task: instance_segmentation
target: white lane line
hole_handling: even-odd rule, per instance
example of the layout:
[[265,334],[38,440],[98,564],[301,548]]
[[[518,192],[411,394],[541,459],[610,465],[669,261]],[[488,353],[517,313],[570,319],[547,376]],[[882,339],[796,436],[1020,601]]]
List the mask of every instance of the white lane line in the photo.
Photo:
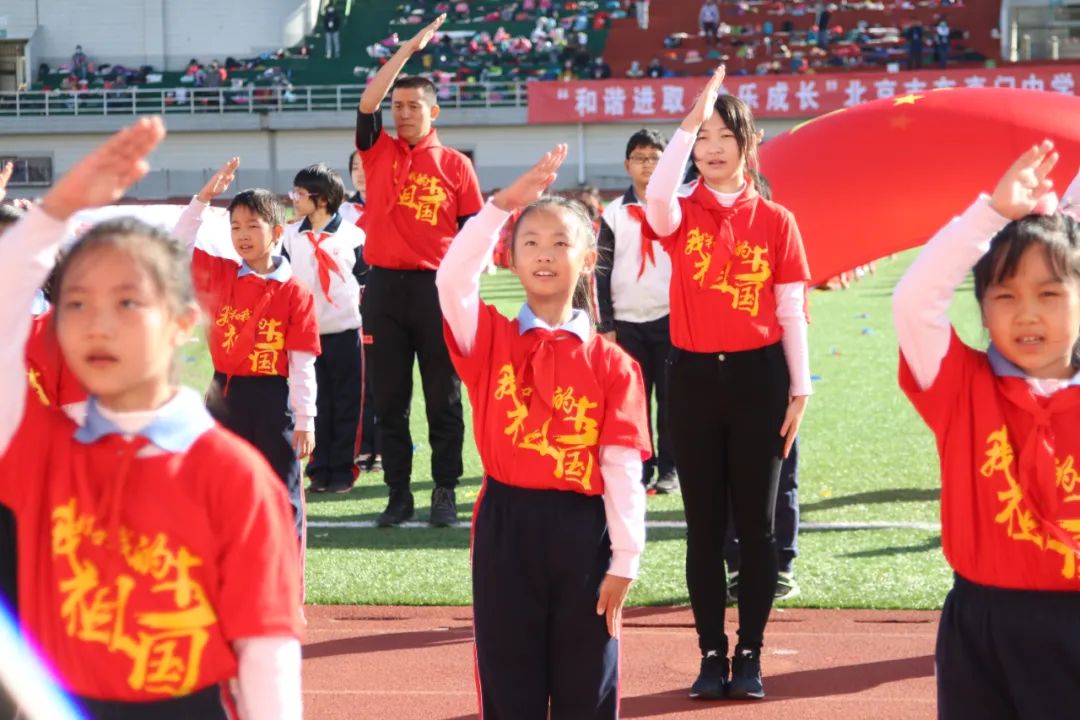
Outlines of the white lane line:
[[[940,532],[941,528],[940,523],[892,521],[867,521],[865,522],[808,522],[800,523],[800,530],[817,531],[846,531],[896,529]],[[308,520],[307,527],[313,529],[361,529],[376,528],[375,521],[334,521]],[[646,521],[646,527],[653,529],[686,529],[685,521]],[[430,528],[427,523],[414,521],[401,524],[397,528],[408,529]],[[455,526],[458,529],[468,529],[470,524],[462,522]]]

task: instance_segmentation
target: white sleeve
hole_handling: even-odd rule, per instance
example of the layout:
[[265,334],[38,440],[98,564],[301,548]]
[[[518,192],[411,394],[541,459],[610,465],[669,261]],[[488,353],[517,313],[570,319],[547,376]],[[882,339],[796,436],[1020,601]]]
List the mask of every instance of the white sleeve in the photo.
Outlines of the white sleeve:
[[632,579],[638,576],[641,556],[645,547],[646,531],[645,527],[646,495],[642,481],[642,463],[640,451],[632,448],[608,445],[600,447],[600,463],[605,489],[603,497],[612,553],[612,558],[609,573],[616,576]]
[[452,242],[437,271],[436,282],[442,312],[462,356],[469,356],[474,346],[478,325],[480,301],[479,294],[480,278],[498,241],[500,231],[510,214],[488,201],[479,213],[467,221]]
[[8,445],[21,423],[25,408],[26,388],[25,350],[31,329],[33,298],[54,266],[57,252],[66,236],[68,223],[51,217],[35,205],[5,233],[0,242],[0,327],[4,328],[4,340],[0,344],[0,456],[6,451]]
[[989,196],[983,194],[962,214],[949,222],[930,240],[896,286],[893,297],[893,317],[900,349],[919,386],[924,390],[932,386],[948,349],[951,333],[948,311],[955,292],[976,262],[987,252],[992,238],[1011,221],[991,208]]
[[314,432],[314,419],[317,413],[316,404],[317,386],[315,368],[315,354],[307,352],[290,350],[288,354],[289,375],[288,379],[289,395],[289,404],[295,416],[295,430]]
[[173,229],[173,233],[183,244],[189,254],[193,253],[196,245],[198,234],[203,222],[203,214],[209,205],[200,201],[197,196],[193,196],[189,203],[181,213]]
[[238,679],[239,709],[242,720],[302,720],[301,665],[301,647],[297,638],[265,636],[239,639],[232,644],[238,658]]
[[656,169],[651,177],[646,189],[646,218],[658,237],[666,237],[675,232],[682,220],[681,209],[678,200],[678,191],[681,185],[686,165],[696,141],[696,136],[679,128],[675,132],[663,153]]
[[808,342],[808,330],[805,310],[806,294],[806,282],[795,282],[774,285],[774,292],[776,297],[777,319],[783,331],[782,344],[790,378],[789,393],[792,397],[809,395],[813,393],[810,374]]

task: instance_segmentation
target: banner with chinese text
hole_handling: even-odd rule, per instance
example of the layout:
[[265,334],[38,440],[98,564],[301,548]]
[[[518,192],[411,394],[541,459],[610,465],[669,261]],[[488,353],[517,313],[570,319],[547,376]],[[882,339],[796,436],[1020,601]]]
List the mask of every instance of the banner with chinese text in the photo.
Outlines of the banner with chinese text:
[[[746,102],[758,118],[804,118],[854,106],[864,102],[943,88],[972,87],[1001,87],[1045,91],[1075,95],[1075,77],[1080,74],[1080,64],[1059,63],[987,69],[926,70],[898,73],[847,73],[824,75],[796,75],[733,76],[725,81],[724,89]],[[679,120],[685,116],[707,78],[700,77],[649,80],[557,81],[528,83],[528,123],[600,123],[605,122]]]

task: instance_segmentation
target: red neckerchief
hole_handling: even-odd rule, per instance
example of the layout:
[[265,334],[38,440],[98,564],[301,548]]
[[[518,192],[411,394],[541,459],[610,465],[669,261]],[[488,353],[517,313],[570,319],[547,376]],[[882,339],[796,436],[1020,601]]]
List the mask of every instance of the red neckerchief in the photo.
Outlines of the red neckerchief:
[[321,247],[321,243],[333,235],[329,233],[320,232],[317,238],[314,231],[305,231],[305,234],[312,246],[317,265],[319,280],[322,292],[328,303],[335,305],[330,296],[331,273],[336,273],[344,282],[344,277],[336,261],[326,250]]
[[1071,388],[1063,389],[1046,398],[1037,398],[1024,378],[1006,377],[998,379],[1003,395],[1013,404],[1031,416],[1034,423],[1023,447],[1019,449],[1017,458],[1018,480],[1028,506],[1043,530],[1080,556],[1080,544],[1054,520],[1059,513],[1059,499],[1056,489],[1055,439],[1051,423],[1054,414],[1073,410],[1080,405],[1080,389]]
[[646,269],[647,263],[651,263],[655,268],[656,263],[653,244],[659,237],[648,223],[645,210],[641,205],[624,205],[630,216],[641,225],[641,263],[637,277],[641,279]]
[[[397,146],[399,159],[395,159],[393,173],[393,189],[382,212],[389,221],[393,223],[400,237],[407,239],[414,234],[407,228],[402,227],[394,210],[410,174],[414,159],[420,152],[429,152],[436,148],[443,147],[434,128],[421,141],[414,146],[410,146],[408,142],[398,137],[392,138],[392,142]],[[380,227],[376,218],[368,218],[368,212],[364,216],[365,224],[364,229]]]
[[[751,179],[746,177],[746,187],[729,208],[720,203],[712,191],[706,185],[703,179],[699,180],[689,199],[706,210],[712,217],[719,231],[719,235],[715,240],[713,255],[713,267],[724,267],[734,252],[735,240],[732,219],[737,213],[745,209],[753,209],[758,198],[758,194]],[[717,250],[721,251],[721,257],[716,256]]]
[[553,331],[541,328],[533,328],[526,332],[538,338],[529,350],[517,374],[518,387],[531,387],[533,391],[529,404],[529,418],[546,409],[549,417],[556,387],[555,376],[556,365],[555,356],[555,343],[564,339],[577,338],[577,335],[570,331],[559,329]]

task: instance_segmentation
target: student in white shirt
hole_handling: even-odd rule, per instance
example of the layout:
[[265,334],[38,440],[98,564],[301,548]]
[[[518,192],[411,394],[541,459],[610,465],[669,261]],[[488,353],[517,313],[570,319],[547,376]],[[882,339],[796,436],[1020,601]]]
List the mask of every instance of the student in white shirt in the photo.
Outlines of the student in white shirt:
[[306,470],[312,492],[350,492],[358,472],[354,463],[358,447],[358,430],[363,396],[363,357],[361,349],[360,289],[367,267],[360,258],[365,237],[362,230],[343,219],[339,212],[345,196],[344,184],[337,172],[320,163],[301,170],[295,177],[293,190],[289,193],[296,215],[302,219],[286,226],[281,245],[292,264],[296,279],[309,288],[314,295],[322,352],[316,361],[317,409],[315,428],[316,448]]

